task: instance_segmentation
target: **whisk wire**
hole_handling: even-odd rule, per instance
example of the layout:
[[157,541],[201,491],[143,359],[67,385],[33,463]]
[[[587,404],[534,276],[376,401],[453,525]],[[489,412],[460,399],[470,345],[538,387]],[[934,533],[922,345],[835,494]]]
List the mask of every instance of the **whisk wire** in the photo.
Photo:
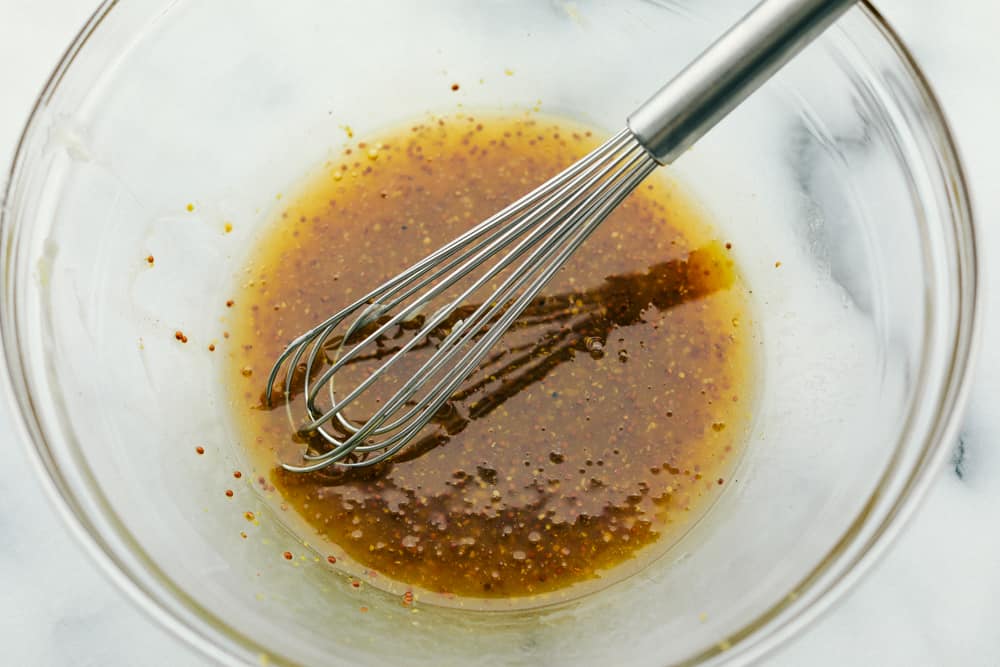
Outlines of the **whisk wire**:
[[[658,165],[625,129],[581,161],[293,341],[272,370],[265,395],[267,401],[281,366],[286,364],[285,399],[291,417],[292,375],[308,350],[302,379],[307,421],[299,430],[317,434],[333,447],[321,453],[305,452],[305,465],[284,465],[289,471],[311,472],[335,464],[346,467],[371,466],[394,455],[425,427],[574,252],[623,199]],[[491,295],[466,316],[454,322],[431,355],[372,416],[356,424],[346,417],[345,408],[362,396],[421,341],[428,340],[461,305],[505,271],[510,272]],[[419,331],[393,351],[392,355],[342,398],[336,397],[335,374],[395,328],[417,317],[424,308],[503,251],[503,255],[422,323]],[[339,339],[328,368],[313,379],[313,371],[331,336],[351,315],[357,315]],[[316,403],[324,386],[329,390],[329,407],[322,411]],[[334,419],[346,437],[334,435],[326,427]],[[372,324],[375,329],[362,336],[364,329]],[[384,320],[386,315],[402,305],[399,311]]]

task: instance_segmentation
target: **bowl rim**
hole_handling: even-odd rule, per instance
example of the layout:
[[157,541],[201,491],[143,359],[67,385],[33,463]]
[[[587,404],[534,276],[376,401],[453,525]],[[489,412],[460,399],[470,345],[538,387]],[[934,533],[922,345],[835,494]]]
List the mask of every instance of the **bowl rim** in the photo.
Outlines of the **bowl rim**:
[[[865,520],[856,518],[832,550],[803,584],[814,589],[812,597],[795,610],[780,601],[744,626],[732,639],[737,644],[712,648],[685,660],[682,664],[720,663],[749,664],[778,648],[824,614],[854,586],[889,549],[923,499],[958,432],[970,390],[982,332],[982,316],[979,289],[982,269],[978,260],[976,221],[963,163],[951,129],[933,88],[901,38],[870,0],[859,0],[857,5],[894,53],[928,114],[925,120],[945,163],[940,171],[950,177],[951,219],[956,230],[959,289],[955,335],[950,344],[948,369],[941,388],[941,399],[922,450],[904,484],[874,530],[863,537],[858,534]],[[229,625],[180,590],[140,553],[122,525],[114,523],[117,543],[109,542],[94,529],[71,486],[51,458],[26,386],[19,396],[13,373],[21,368],[19,351],[7,343],[18,339],[6,317],[0,317],[0,342],[2,346],[0,391],[7,393],[15,437],[23,441],[46,494],[64,524],[100,569],[142,612],[204,656],[220,664],[243,665],[261,664],[269,657],[283,664],[287,658],[268,655],[265,647]],[[103,0],[67,47],[35,101],[15,149],[0,202],[0,242],[7,236],[10,199],[25,161],[25,150],[34,126],[86,43],[122,0]],[[815,581],[824,570],[835,566],[838,553],[847,558],[829,581]],[[864,537],[857,552],[844,554],[845,545]],[[0,274],[0,285],[13,281],[6,271]]]

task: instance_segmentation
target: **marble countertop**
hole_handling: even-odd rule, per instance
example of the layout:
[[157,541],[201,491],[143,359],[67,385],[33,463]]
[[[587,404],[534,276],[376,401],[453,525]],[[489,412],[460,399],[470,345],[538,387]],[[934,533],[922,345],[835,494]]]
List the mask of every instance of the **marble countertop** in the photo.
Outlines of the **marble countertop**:
[[[1000,355],[989,343],[1000,338],[1000,273],[990,271],[991,259],[1000,255],[1000,189],[995,182],[1000,173],[1000,44],[995,33],[1000,21],[1000,3],[988,0],[948,3],[937,0],[878,0],[876,4],[903,36],[934,85],[951,120],[967,165],[979,219],[980,247],[985,269],[982,290],[985,321],[984,344],[967,417],[960,437],[922,508],[889,552],[848,595],[818,622],[763,662],[768,666],[882,665],[887,666],[1000,665],[1000,637],[995,620],[1000,617],[1000,453],[993,443],[1000,426]],[[210,663],[143,614],[105,578],[68,533],[36,479],[23,444],[13,434],[8,406],[0,401],[0,441],[3,445],[5,474],[0,477],[0,635],[3,645],[2,664],[33,666],[90,665],[113,666],[201,665]],[[34,98],[63,50],[97,3],[89,0],[0,0],[0,163],[5,171]]]

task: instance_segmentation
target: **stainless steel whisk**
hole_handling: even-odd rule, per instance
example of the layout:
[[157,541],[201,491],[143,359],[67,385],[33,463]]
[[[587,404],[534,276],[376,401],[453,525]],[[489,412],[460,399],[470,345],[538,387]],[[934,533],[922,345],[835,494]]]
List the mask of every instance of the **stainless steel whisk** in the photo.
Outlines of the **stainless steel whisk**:
[[[291,415],[293,382],[301,377],[307,419],[296,427],[303,433],[314,433],[330,444],[328,451],[304,454],[305,465],[283,465],[290,472],[311,472],[330,466],[363,467],[382,462],[400,451],[431,420],[580,245],[655,167],[671,163],[853,4],[855,0],[764,0],[627,119],[628,127],[564,171],[291,342],[270,370],[264,398],[270,406],[281,369],[286,366],[283,395]],[[367,420],[355,422],[344,411],[421,342],[450,326],[428,359]],[[334,381],[336,374],[399,327],[420,328],[372,373],[339,398]],[[448,321],[461,306],[496,279],[501,281],[489,297],[459,320]],[[426,317],[422,313],[435,299],[447,298],[447,303]],[[316,364],[330,347],[336,347],[328,368]],[[330,404],[321,408],[316,402],[326,387]],[[328,429],[332,421],[339,434]]]

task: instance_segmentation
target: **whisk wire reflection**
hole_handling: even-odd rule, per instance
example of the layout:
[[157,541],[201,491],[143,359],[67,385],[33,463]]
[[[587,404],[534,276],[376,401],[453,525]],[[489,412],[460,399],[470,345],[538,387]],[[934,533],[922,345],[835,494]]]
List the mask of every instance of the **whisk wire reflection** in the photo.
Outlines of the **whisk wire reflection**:
[[[279,357],[268,376],[264,399],[270,406],[280,374],[284,371],[283,396],[292,424],[300,433],[317,435],[330,446],[326,452],[305,452],[303,465],[284,464],[285,470],[310,473],[332,465],[359,467],[376,465],[397,453],[428,424],[574,252],[659,163],[624,129],[577,163],[294,340]],[[483,291],[499,278],[500,284],[470,312],[454,322],[426,360],[369,418],[359,421],[348,418],[345,409],[369,391],[419,345],[423,346],[475,294]],[[399,328],[418,329],[367,377],[338,396],[336,374]],[[301,377],[305,419],[294,415],[293,383]],[[447,302],[425,318],[422,312],[442,298]],[[325,388],[328,404],[318,404]]]

